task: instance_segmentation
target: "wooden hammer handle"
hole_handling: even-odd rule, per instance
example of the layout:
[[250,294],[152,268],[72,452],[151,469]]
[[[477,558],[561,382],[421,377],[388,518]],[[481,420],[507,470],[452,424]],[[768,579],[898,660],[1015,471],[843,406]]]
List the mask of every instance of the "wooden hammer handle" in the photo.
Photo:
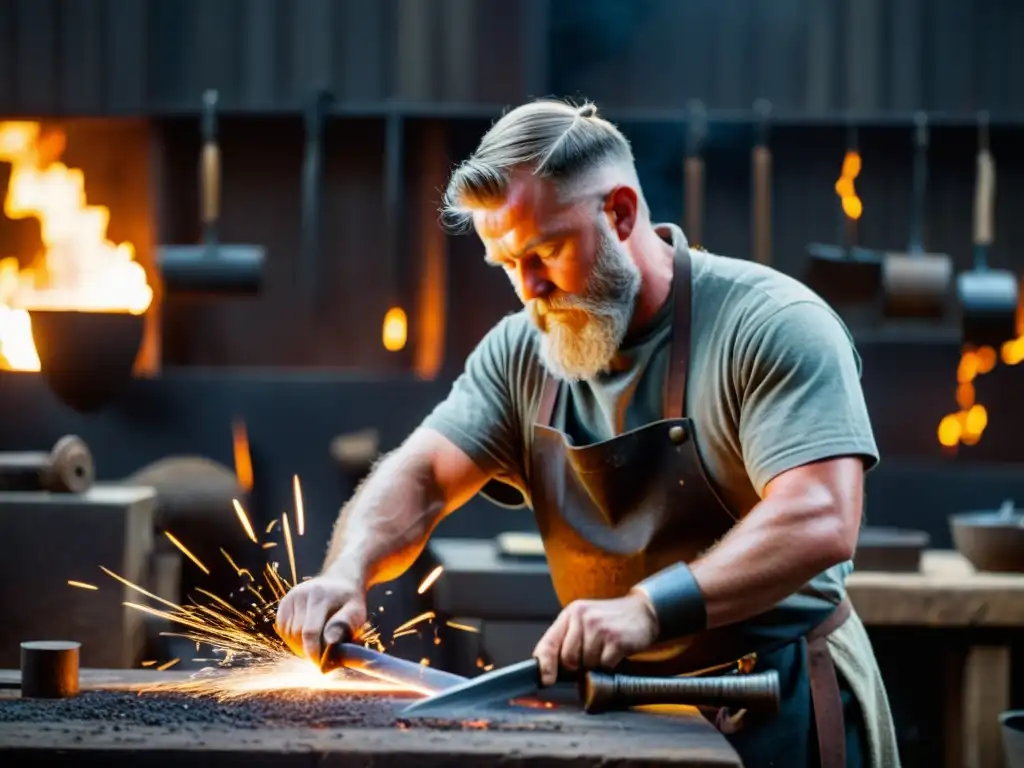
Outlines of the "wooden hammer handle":
[[220,187],[220,149],[216,142],[209,142],[204,144],[202,151],[201,168],[201,219],[204,224],[215,224],[219,217]]
[[217,107],[219,96],[216,90],[210,89],[203,94],[202,115],[202,146],[200,166],[200,218],[204,226],[212,226],[216,224],[219,218],[221,178],[221,164],[220,151],[217,138]]
[[756,145],[753,151],[753,158],[754,254],[756,261],[768,266],[771,261],[771,176],[772,158],[770,150],[766,146]]
[[684,167],[686,211],[686,236],[690,244],[697,245],[702,243],[701,223],[703,218],[703,210],[704,163],[700,157],[692,156],[686,158]]
[[988,149],[984,148],[978,152],[977,161],[977,176],[974,206],[974,244],[979,245],[990,246],[994,238],[995,163],[991,153]]
[[781,703],[778,672],[770,671],[748,675],[732,675],[709,677],[637,677],[593,671],[587,673],[580,688],[585,711],[594,714],[646,705],[671,704],[694,706],[743,708],[769,713],[778,712]]

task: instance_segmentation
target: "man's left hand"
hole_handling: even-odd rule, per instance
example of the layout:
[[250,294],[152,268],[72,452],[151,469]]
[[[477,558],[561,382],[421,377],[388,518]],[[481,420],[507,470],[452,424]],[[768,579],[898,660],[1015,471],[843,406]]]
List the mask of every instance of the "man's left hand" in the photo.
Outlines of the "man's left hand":
[[657,619],[653,609],[643,593],[635,591],[622,598],[599,600],[576,600],[564,609],[536,646],[533,654],[539,661],[542,681],[545,686],[553,684],[557,680],[558,668],[574,671],[580,669],[611,669],[626,657],[646,649],[655,642],[658,630]]

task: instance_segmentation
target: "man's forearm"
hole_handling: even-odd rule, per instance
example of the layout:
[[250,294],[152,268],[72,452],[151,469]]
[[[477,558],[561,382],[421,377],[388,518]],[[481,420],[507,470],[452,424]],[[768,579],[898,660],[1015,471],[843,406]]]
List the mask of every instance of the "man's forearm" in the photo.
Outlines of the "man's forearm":
[[658,640],[666,640],[741,621],[768,610],[798,590],[820,572],[851,557],[860,517],[840,513],[830,499],[810,495],[803,498],[780,496],[765,499],[710,550],[689,565],[681,563],[669,567],[638,584],[636,589],[644,594],[659,624]]
[[691,564],[691,571],[704,596],[708,628],[735,623],[764,612],[796,592],[819,573],[851,557],[853,552],[847,516],[836,513],[832,499],[778,497],[763,500],[708,552]]
[[334,529],[323,568],[324,572],[342,573],[357,580],[366,588],[399,577],[410,567],[421,553],[432,530],[444,511],[443,495],[435,482],[430,461],[404,447],[385,456],[374,468],[342,510]]

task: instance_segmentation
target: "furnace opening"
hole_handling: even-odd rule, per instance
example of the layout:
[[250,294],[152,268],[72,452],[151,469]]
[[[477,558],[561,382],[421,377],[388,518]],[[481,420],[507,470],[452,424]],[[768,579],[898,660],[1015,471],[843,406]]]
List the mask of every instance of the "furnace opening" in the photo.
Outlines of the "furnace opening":
[[30,309],[44,309],[147,314],[147,334],[136,362],[136,372],[153,370],[157,364],[155,325],[149,318],[159,292],[152,265],[153,221],[149,172],[149,129],[145,121],[88,119],[56,123],[28,120],[0,121],[0,193],[4,202],[0,216],[0,370],[39,371],[40,361],[31,332]]

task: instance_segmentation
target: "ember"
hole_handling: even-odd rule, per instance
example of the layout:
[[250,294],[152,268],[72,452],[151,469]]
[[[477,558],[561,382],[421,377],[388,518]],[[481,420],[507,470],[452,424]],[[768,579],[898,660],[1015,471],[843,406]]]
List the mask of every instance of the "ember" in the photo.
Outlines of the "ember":
[[133,243],[115,243],[106,238],[110,212],[105,206],[87,205],[83,172],[58,162],[67,140],[61,131],[43,131],[39,122],[0,122],[0,162],[11,163],[11,173],[3,211],[9,219],[37,218],[40,224],[43,251],[29,268],[21,269],[17,257],[0,258],[0,369],[39,371],[40,363],[32,336],[28,310],[39,309],[144,313],[154,297],[143,267],[136,261]]
[[47,723],[55,725],[79,721],[102,721],[115,731],[136,726],[163,727],[173,729],[191,726],[248,729],[303,727],[324,728],[418,728],[438,730],[561,732],[566,729],[561,721],[528,718],[514,712],[505,712],[493,719],[461,720],[433,718],[404,719],[395,714],[402,704],[388,697],[360,694],[338,696],[326,691],[308,691],[298,695],[266,693],[259,696],[225,701],[170,692],[143,696],[129,691],[107,690],[84,691],[78,698],[57,700],[0,698],[0,723]]
[[339,726],[390,727],[395,723],[393,705],[382,698],[364,695],[333,696],[325,692],[311,692],[303,696],[293,696],[268,694],[225,703],[209,697],[197,697],[181,693],[164,693],[141,696],[136,693],[119,691],[85,691],[78,698],[62,700],[14,699],[4,701],[0,709],[0,722],[60,722],[76,720],[101,721],[117,725],[176,726],[191,724],[245,728],[302,726],[335,727]]
[[[186,605],[179,605],[158,596],[101,565],[100,571],[150,602],[124,601],[126,607],[166,619],[183,628],[177,635],[195,641],[197,652],[203,644],[212,648],[216,667],[206,667],[187,680],[161,682],[139,688],[140,694],[175,694],[210,698],[222,702],[266,695],[300,697],[316,692],[355,695],[421,696],[433,693],[433,689],[387,678],[376,670],[337,670],[324,674],[316,664],[296,656],[273,631],[277,604],[298,580],[291,525],[287,511],[265,528],[264,535],[280,530],[289,563],[290,579],[280,573],[278,562],[268,563],[257,579],[221,548],[225,561],[242,581],[241,592],[248,604],[236,606],[226,599],[200,587]],[[391,640],[418,632],[421,625],[434,623],[434,612],[426,612],[407,621],[394,631]],[[164,536],[207,576],[211,574],[210,566],[202,561],[173,533],[164,530]],[[265,548],[269,541],[260,542],[242,504],[236,498],[232,505],[243,529],[253,544]],[[386,647],[379,632],[368,622],[359,632],[362,644],[383,652]],[[298,536],[304,528],[301,487],[297,476],[293,481]],[[440,577],[441,568],[434,569],[419,587],[421,595]],[[166,670],[181,660],[175,658],[158,665],[156,661],[143,662],[143,666]],[[68,585],[93,592],[99,587],[86,581],[71,580]],[[245,432],[235,424],[236,453],[247,454],[247,445],[240,451],[237,437]],[[473,631],[472,627],[453,627]]]

